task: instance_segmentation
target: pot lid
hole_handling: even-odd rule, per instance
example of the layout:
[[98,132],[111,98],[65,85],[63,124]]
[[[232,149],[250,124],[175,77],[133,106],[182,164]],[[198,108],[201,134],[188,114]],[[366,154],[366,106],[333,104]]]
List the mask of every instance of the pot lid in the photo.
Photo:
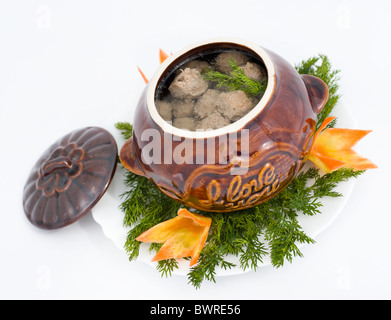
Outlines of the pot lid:
[[23,204],[25,213],[30,222],[41,229],[56,229],[64,227],[80,219],[92,209],[107,190],[114,175],[117,164],[117,145],[112,135],[107,131],[98,127],[86,127],[72,132],[61,138],[45,151],[36,163],[31,172],[25,185],[23,195]]

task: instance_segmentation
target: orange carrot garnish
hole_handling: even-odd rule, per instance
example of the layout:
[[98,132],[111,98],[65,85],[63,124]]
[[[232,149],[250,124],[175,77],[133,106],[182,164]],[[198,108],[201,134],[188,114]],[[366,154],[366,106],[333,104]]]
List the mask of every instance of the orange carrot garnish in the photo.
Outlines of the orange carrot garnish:
[[159,49],[159,55],[160,63],[162,63],[170,56],[166,53],[161,49]]
[[377,168],[377,166],[369,160],[360,156],[352,148],[360,140],[369,133],[372,131],[370,130],[361,130],[349,129],[329,128],[325,129],[327,126],[335,117],[327,117],[324,121],[314,137],[314,143],[309,158],[314,164],[327,173],[331,172],[340,168],[351,168],[355,170],[363,170]]
[[157,261],[171,259],[176,259],[191,256],[190,266],[191,266],[197,263],[200,253],[206,241],[211,223],[211,218],[192,213],[185,209],[179,209],[177,217],[158,224],[140,235],[136,240],[143,242],[163,243],[163,245],[159,251],[154,257],[152,261]]
[[148,84],[149,81],[145,75],[139,67],[137,65],[137,68],[140,73],[146,84]]

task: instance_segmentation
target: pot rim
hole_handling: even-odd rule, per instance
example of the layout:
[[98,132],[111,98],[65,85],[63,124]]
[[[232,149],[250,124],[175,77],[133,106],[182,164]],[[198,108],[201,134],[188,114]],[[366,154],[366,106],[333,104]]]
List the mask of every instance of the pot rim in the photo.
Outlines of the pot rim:
[[[147,103],[148,111],[154,122],[166,133],[180,137],[196,139],[210,138],[231,133],[237,132],[242,129],[245,125],[258,115],[265,107],[274,93],[275,85],[275,67],[267,52],[261,47],[253,42],[233,37],[218,37],[211,39],[197,42],[184,48],[166,59],[161,65],[149,83],[147,94]],[[258,56],[263,62],[266,68],[268,76],[268,82],[267,87],[263,96],[257,105],[248,113],[240,119],[229,125],[215,130],[199,131],[190,131],[177,128],[165,121],[158,113],[155,103],[155,94],[158,83],[165,71],[179,58],[191,50],[214,43],[230,44],[244,47]]]

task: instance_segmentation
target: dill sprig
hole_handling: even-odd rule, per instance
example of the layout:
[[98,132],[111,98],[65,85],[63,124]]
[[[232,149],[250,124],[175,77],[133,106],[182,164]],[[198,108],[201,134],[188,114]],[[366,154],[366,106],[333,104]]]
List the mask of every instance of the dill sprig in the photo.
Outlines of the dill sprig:
[[204,79],[215,83],[216,87],[219,88],[227,89],[231,91],[242,90],[250,96],[258,96],[263,93],[266,89],[266,81],[263,83],[261,83],[248,77],[245,73],[232,58],[228,60],[232,70],[229,75],[221,73],[210,68],[204,69],[202,74]]
[[[317,130],[320,126],[322,124],[326,117],[330,116],[333,109],[337,103],[341,96],[338,91],[339,89],[339,85],[338,83],[340,79],[339,74],[341,70],[334,70],[330,61],[328,57],[322,53],[317,56],[315,56],[303,61],[295,66],[296,70],[301,74],[308,74],[316,76],[320,78],[327,84],[329,91],[329,97],[327,103],[319,114],[317,118]],[[335,120],[329,124],[328,127],[334,127],[337,121]]]
[[119,122],[115,124],[115,127],[121,132],[122,136],[125,140],[128,140],[132,135],[133,127],[130,123],[126,122]]
[[[358,177],[364,172],[343,168],[327,174],[321,175],[318,169],[312,167],[299,173],[291,183],[280,193],[266,202],[255,207],[229,214],[225,213],[214,213],[203,211],[196,212],[212,218],[210,233],[196,265],[189,270],[188,282],[198,289],[205,280],[216,282],[216,268],[229,269],[238,267],[244,270],[250,269],[257,270],[263,263],[265,257],[269,256],[274,267],[278,268],[283,266],[285,262],[292,262],[294,257],[303,257],[298,245],[316,243],[313,239],[306,235],[299,223],[299,215],[315,216],[321,212],[323,197],[342,197],[340,193],[335,190],[339,183]],[[126,192],[122,195],[123,201],[120,208],[124,213],[123,225],[133,227],[129,232],[124,246],[131,261],[139,256],[140,244],[135,238],[156,224],[175,217],[181,205],[156,188],[148,179],[136,175],[130,172],[126,172],[125,177]],[[337,77],[338,71],[333,70],[327,56],[320,55],[301,62],[296,68],[301,73],[314,75],[323,79],[329,87],[330,97],[325,107],[318,117],[318,125],[331,113],[339,99]],[[161,261],[157,264],[157,270],[164,276],[169,276],[178,266],[177,260],[172,259]],[[116,126],[125,138],[129,138],[132,134],[132,125],[125,123]],[[239,257],[239,266],[229,261],[231,255]],[[161,244],[150,244],[150,250],[158,252]]]
[[[124,182],[128,190],[120,196],[124,199],[120,206],[121,209],[124,213],[123,225],[126,227],[132,227],[128,233],[126,242],[124,248],[129,255],[129,259],[133,260],[137,258],[139,253],[141,243],[134,239],[138,236],[160,222],[170,219],[176,216],[177,212],[181,205],[177,202],[168,197],[154,186],[144,177],[138,176],[130,172],[126,172]],[[163,272],[168,274],[168,271]]]

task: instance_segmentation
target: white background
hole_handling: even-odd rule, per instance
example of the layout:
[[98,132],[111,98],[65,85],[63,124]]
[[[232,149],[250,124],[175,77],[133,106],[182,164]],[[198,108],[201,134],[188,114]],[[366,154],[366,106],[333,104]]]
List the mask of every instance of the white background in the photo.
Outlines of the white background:
[[[387,1],[238,1],[106,1],[0,0],[0,7],[0,175],[0,298],[7,299],[364,299],[391,299],[391,261],[390,238],[391,210],[389,205],[391,104],[390,99],[390,60],[391,2]],[[22,191],[29,172],[37,159],[50,144],[72,130],[89,125],[104,126],[116,135],[116,130],[107,124],[123,121],[132,121],[135,104],[144,85],[136,69],[138,64],[150,78],[158,65],[158,48],[174,52],[192,43],[220,35],[241,37],[257,43],[276,52],[293,64],[319,53],[327,54],[335,67],[341,70],[341,93],[353,112],[359,128],[375,130],[359,144],[360,152],[380,167],[361,176],[346,206],[336,221],[316,238],[317,243],[303,248],[304,258],[299,258],[279,269],[267,267],[241,275],[217,278],[217,283],[206,282],[196,291],[182,275],[161,279],[160,272],[141,262],[129,262],[126,255],[107,238],[90,214],[67,228],[50,232],[38,229],[28,222],[22,209]],[[119,118],[118,111],[125,105],[130,106],[126,119]]]

